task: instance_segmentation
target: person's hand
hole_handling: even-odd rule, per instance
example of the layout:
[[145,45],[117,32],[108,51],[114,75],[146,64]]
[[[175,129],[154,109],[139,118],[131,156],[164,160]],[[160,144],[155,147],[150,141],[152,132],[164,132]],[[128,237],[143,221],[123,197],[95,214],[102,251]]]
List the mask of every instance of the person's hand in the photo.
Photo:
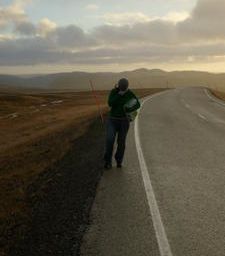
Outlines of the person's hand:
[[118,84],[115,84],[114,88],[118,94],[119,90],[120,91],[118,87]]

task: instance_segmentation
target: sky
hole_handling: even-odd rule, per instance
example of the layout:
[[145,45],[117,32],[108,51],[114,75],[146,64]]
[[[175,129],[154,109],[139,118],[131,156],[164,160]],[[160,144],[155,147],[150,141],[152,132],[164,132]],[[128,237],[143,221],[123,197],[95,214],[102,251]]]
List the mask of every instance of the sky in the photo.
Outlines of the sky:
[[225,72],[225,35],[224,31],[225,23],[225,0],[125,0],[121,1],[113,0],[56,0],[52,1],[36,0],[0,0],[0,73],[11,74],[26,74],[83,71],[93,72],[100,71],[111,71],[115,72],[140,68],[160,68],[166,70],[197,70],[215,72]]

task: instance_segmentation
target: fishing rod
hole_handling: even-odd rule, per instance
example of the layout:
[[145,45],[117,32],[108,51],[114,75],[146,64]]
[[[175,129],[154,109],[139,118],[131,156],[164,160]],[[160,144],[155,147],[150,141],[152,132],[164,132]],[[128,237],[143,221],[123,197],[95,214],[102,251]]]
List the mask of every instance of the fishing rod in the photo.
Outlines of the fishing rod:
[[99,114],[101,118],[102,124],[104,124],[104,119],[101,107],[100,102],[98,98],[95,90],[94,87],[92,80],[89,80],[90,85],[92,92],[93,95],[95,100],[96,105],[98,108]]

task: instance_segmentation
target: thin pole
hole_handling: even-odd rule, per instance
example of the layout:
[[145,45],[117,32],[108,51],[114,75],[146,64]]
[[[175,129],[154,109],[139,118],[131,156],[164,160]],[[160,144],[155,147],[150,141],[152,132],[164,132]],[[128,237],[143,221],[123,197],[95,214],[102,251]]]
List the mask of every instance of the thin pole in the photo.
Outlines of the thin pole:
[[103,125],[104,123],[104,119],[100,104],[99,100],[98,99],[97,95],[94,88],[92,80],[89,80],[93,96],[94,96],[96,104],[98,108],[102,123]]

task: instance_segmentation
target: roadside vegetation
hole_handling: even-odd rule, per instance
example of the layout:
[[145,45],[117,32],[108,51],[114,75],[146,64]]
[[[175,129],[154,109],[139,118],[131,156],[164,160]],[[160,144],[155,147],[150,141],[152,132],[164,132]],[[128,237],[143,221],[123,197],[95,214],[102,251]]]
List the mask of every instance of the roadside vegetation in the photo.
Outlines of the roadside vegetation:
[[225,101],[225,92],[224,91],[212,90],[211,89],[212,94],[218,98]]

